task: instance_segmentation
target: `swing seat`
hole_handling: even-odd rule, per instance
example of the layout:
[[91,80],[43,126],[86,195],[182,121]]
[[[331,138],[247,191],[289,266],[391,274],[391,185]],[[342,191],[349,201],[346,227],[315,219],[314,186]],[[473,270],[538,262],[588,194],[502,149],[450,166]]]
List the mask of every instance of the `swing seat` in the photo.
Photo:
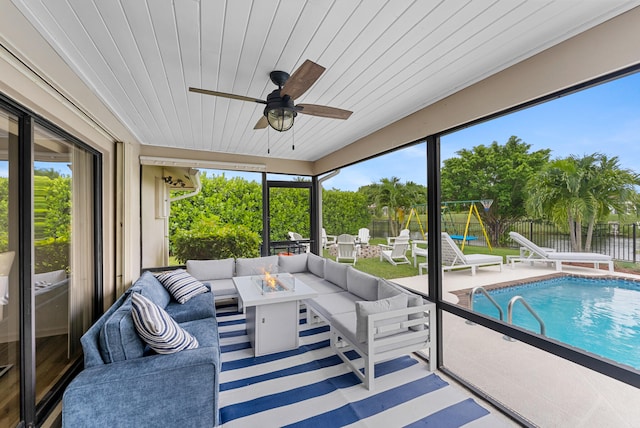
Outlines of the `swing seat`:
[[[450,236],[452,239],[461,241],[465,239],[463,235],[450,235]],[[467,236],[466,238],[466,242],[467,241],[477,240],[479,238],[475,236]]]

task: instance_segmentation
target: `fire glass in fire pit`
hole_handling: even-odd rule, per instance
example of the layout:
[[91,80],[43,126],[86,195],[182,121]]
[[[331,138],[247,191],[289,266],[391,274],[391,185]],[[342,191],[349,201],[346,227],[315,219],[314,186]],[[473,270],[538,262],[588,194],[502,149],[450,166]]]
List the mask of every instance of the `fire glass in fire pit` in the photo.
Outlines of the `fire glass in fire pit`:
[[274,274],[266,273],[263,275],[253,277],[253,280],[260,290],[262,294],[277,292],[295,291],[295,279],[290,273]]

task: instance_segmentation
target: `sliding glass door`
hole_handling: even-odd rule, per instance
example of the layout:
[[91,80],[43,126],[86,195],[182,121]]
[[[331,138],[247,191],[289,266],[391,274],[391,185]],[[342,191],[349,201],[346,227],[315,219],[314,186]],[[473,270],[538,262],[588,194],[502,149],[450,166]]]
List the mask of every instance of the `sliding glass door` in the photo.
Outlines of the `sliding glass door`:
[[0,426],[39,425],[60,400],[64,387],[74,371],[81,367],[82,357],[80,338],[94,319],[97,295],[100,285],[98,256],[99,234],[98,198],[99,194],[99,156],[63,132],[13,105],[0,106]]

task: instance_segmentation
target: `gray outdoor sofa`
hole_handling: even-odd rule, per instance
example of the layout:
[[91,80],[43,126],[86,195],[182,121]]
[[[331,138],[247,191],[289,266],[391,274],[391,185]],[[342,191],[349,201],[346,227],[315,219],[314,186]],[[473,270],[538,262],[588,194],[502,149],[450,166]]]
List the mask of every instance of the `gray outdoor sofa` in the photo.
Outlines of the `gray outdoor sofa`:
[[[335,351],[364,383],[367,388],[373,389],[373,367],[375,363],[414,351],[428,349],[429,356],[435,356],[435,329],[428,326],[435,326],[435,305],[391,282],[362,272],[351,266],[338,263],[311,253],[271,256],[252,259],[190,260],[186,263],[187,271],[200,280],[209,283],[214,293],[216,301],[220,299],[238,298],[232,279],[233,276],[257,275],[266,270],[272,273],[285,272],[291,273],[316,291],[320,296],[306,301],[308,323],[323,321],[331,325],[331,344]],[[352,361],[344,354],[350,350],[357,352],[361,358]],[[238,309],[242,310],[242,302],[238,301]],[[431,371],[435,366],[429,365]]]

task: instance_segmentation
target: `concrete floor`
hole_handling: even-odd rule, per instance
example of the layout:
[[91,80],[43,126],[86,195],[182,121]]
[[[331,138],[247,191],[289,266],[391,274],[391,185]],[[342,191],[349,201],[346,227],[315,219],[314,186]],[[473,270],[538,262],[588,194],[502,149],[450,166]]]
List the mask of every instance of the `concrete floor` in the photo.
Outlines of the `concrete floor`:
[[[469,325],[464,320],[446,312],[443,316],[444,362],[446,367],[471,383],[478,386],[492,397],[528,420],[534,425],[545,427],[640,427],[640,390],[523,343],[505,340],[501,334],[477,325]],[[515,268],[504,266],[501,273],[497,266],[482,268],[473,277],[469,269],[444,273],[443,283],[445,300],[456,304],[458,298],[451,291],[548,275],[555,272],[554,268],[541,264],[531,266],[527,264],[516,264]],[[393,280],[408,288],[427,293],[427,275],[413,277]],[[609,275],[607,271],[578,267],[565,267],[563,272],[597,276]],[[633,275],[615,273],[621,277],[634,277]]]

